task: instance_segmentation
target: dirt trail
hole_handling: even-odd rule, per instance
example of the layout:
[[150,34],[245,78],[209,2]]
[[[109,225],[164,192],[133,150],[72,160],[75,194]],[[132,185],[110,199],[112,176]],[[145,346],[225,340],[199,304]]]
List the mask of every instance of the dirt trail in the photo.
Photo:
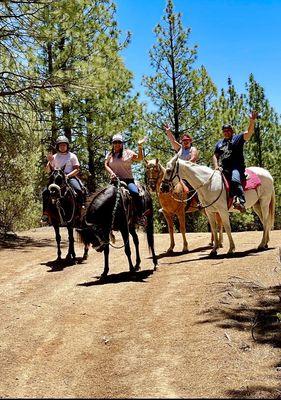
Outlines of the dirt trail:
[[[103,269],[103,255],[91,250],[88,260],[79,264],[53,269],[56,250],[53,229],[49,227],[20,233],[21,241],[12,243],[10,248],[0,247],[0,305],[1,309],[0,348],[0,398],[43,398],[224,398],[280,398],[281,394],[281,324],[275,314],[281,311],[281,266],[280,259],[281,231],[272,231],[269,251],[255,252],[262,232],[247,232],[233,234],[237,251],[234,258],[225,258],[226,246],[216,259],[209,259],[209,233],[188,234],[190,253],[181,254],[181,235],[176,233],[176,253],[169,257],[164,254],[169,242],[168,234],[155,235],[155,248],[160,260],[158,270],[153,273],[153,265],[149,255],[144,234],[140,233],[142,268],[136,276],[130,276],[124,250],[110,249],[110,275],[107,282],[97,280]],[[76,243],[77,256],[82,256],[83,247]],[[66,232],[63,231],[63,249],[66,254]]]

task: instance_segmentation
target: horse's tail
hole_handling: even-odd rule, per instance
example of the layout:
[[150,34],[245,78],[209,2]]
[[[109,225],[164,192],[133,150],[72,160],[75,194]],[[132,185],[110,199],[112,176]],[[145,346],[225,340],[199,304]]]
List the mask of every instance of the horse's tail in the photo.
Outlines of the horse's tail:
[[78,242],[82,243],[85,245],[89,245],[91,242],[92,232],[92,228],[90,227],[87,227],[83,228],[76,228],[76,230],[78,237]]
[[275,193],[274,186],[273,189],[269,206],[269,217],[271,222],[270,226],[273,230],[274,227],[275,213],[275,203],[276,205]]

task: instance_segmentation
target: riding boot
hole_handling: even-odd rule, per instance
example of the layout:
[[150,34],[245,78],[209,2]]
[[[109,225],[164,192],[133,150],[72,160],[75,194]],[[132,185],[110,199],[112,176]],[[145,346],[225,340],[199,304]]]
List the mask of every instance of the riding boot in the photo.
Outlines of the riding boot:
[[143,203],[142,198],[139,194],[133,196],[134,211],[135,215],[135,220],[137,224],[141,226],[145,226],[147,222],[147,219],[143,212]]
[[234,198],[233,207],[237,209],[241,212],[245,212],[246,211],[245,204],[246,201],[245,200],[244,192],[241,184],[237,182],[232,182],[232,184],[234,188]]
[[40,222],[43,224],[47,224],[49,221],[48,213],[47,212],[47,208],[49,200],[49,190],[46,188],[45,188],[42,193],[43,207],[42,214]]

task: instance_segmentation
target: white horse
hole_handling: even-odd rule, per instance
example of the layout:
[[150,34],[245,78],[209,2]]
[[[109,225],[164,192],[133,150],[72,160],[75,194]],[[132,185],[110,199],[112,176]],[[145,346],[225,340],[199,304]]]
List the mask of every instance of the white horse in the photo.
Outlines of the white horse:
[[[228,210],[227,195],[221,172],[189,161],[182,161],[176,154],[167,164],[166,171],[161,186],[161,190],[165,191],[169,190],[170,185],[176,184],[180,178],[187,179],[197,192],[200,201],[205,210],[209,220],[214,237],[214,245],[210,255],[216,255],[219,246],[215,216],[216,211],[220,214],[224,228],[229,240],[229,246],[228,254],[234,253],[235,247],[232,236],[229,216],[229,212],[239,212],[231,206]],[[256,189],[252,189],[245,191],[245,198],[246,200],[245,207],[253,209],[259,217],[263,226],[263,234],[261,242],[258,247],[260,251],[268,248],[269,237],[269,233],[274,224],[275,200],[274,182],[272,176],[266,169],[258,167],[247,168],[255,173],[260,178],[261,183]]]

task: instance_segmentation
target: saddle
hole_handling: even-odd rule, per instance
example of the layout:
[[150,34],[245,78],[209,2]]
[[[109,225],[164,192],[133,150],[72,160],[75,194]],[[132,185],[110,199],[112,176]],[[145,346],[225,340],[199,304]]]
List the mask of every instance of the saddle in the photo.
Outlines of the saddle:
[[[242,180],[242,186],[244,191],[255,189],[259,186],[261,185],[261,181],[258,175],[256,174],[252,171],[246,168],[245,173],[245,179]],[[232,205],[233,201],[233,197],[231,196],[230,195],[230,187],[231,183],[229,178],[227,178],[222,172],[222,176],[227,196],[227,200],[228,210]]]
[[[134,181],[138,189],[139,195],[139,200],[136,202],[137,199],[133,197],[129,191],[126,183],[120,180],[121,184],[121,195],[123,199],[124,204],[127,204],[128,214],[128,218],[129,224],[131,223],[136,224],[140,226],[146,226],[146,219],[149,214],[152,210],[145,210],[145,187],[138,181]],[[136,208],[141,209],[142,215],[138,217]]]

